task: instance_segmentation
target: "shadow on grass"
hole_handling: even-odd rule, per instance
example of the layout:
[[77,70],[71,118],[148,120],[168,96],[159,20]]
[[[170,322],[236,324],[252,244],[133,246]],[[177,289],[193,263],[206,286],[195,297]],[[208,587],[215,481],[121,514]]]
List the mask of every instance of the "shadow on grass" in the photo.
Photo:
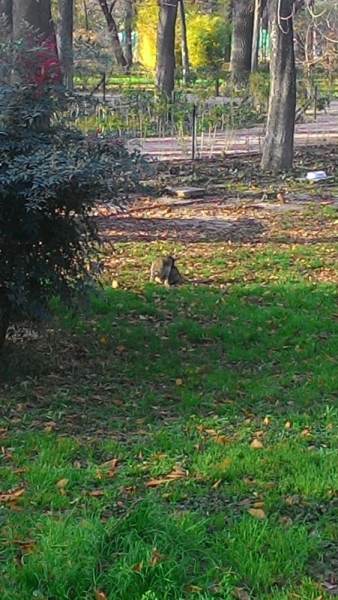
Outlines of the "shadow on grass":
[[[287,412],[291,405],[295,411],[310,410],[319,403],[337,404],[338,377],[336,368],[338,352],[338,319],[336,310],[336,288],[332,285],[311,285],[292,283],[282,286],[234,286],[228,295],[212,289],[190,288],[172,289],[170,295],[162,290],[155,294],[149,288],[142,294],[109,289],[105,298],[94,299],[92,309],[85,315],[74,317],[57,306],[58,327],[38,339],[22,343],[9,341],[2,353],[0,372],[2,397],[9,400],[1,403],[1,418],[10,421],[17,413],[17,404],[31,422],[37,419],[37,427],[47,418],[54,421],[59,413],[63,416],[52,426],[57,430],[70,427],[74,433],[97,426],[106,431],[119,426],[121,431],[137,425],[139,419],[158,421],[196,414],[237,414],[263,406],[265,413],[272,409]],[[16,406],[8,402],[11,398],[16,400]]]

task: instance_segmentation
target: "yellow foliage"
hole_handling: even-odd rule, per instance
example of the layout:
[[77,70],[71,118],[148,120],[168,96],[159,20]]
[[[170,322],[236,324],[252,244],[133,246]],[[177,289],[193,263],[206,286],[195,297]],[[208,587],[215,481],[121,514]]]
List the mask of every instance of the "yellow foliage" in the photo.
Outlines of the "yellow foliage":
[[[189,61],[193,69],[204,67],[221,67],[227,41],[229,37],[229,28],[224,19],[217,15],[201,14],[192,9],[187,11],[186,19],[187,23],[187,36],[189,56]],[[150,72],[154,72],[156,65],[157,37],[157,30],[159,14],[158,0],[146,0],[138,7],[136,28],[138,37],[137,48],[137,57],[141,64]],[[175,52],[177,65],[181,65],[181,24],[179,14],[177,18]]]

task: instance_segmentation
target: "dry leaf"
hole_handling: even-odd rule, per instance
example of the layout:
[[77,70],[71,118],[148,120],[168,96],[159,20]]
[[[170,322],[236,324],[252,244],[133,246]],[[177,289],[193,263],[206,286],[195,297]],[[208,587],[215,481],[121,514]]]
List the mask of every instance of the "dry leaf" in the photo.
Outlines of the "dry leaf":
[[247,510],[247,511],[250,515],[258,519],[260,519],[262,520],[267,518],[266,513],[260,508],[251,508]]
[[118,347],[117,345],[117,350],[121,353],[126,350],[125,346],[121,345],[119,345]]
[[291,518],[286,516],[283,516],[279,518],[278,522],[283,525],[285,529],[289,529],[293,524],[293,522]]
[[63,488],[68,484],[69,480],[70,479],[64,478],[60,480],[56,483],[57,488],[58,487],[59,488]]
[[179,378],[175,380],[176,385],[178,386],[182,386],[183,384],[183,380]]
[[149,561],[149,565],[153,567],[160,562],[162,562],[166,560],[166,556],[162,554],[159,553],[156,547],[154,548],[153,549],[153,554]]
[[258,502],[254,502],[253,507],[256,508],[261,508],[266,504],[262,501],[256,501]]
[[216,483],[212,485],[212,488],[216,490],[219,489],[220,485],[221,487],[222,481],[220,478],[219,480],[215,482]]
[[216,466],[215,468],[218,470],[222,470],[226,469],[231,465],[232,461],[232,459],[230,458],[228,458],[226,459],[217,465]]
[[18,489],[11,491],[13,492],[4,493],[0,493],[0,502],[5,502],[3,503],[10,502],[14,502],[18,499],[24,494],[25,490],[24,488],[18,488]]
[[87,490],[86,495],[93,497],[100,498],[98,497],[102,497],[106,494],[105,493],[103,490],[94,490],[92,491],[88,491]]
[[100,344],[104,345],[108,343],[108,339],[105,337],[101,337],[100,340]]
[[260,449],[264,448],[264,444],[261,441],[256,438],[251,442],[250,446],[255,449]]
[[266,416],[263,421],[263,424],[266,426],[268,426],[270,423],[271,422],[269,417]]
[[143,568],[143,563],[141,562],[137,564],[132,567],[132,570],[138,572],[140,572]]
[[119,285],[117,280],[113,280],[111,284],[111,286],[113,289],[117,289]]
[[292,428],[292,424],[291,421],[287,421],[285,424],[285,429],[290,429]]
[[108,600],[107,596],[106,595],[103,591],[99,590],[94,590],[94,592],[95,600]]
[[115,469],[117,466],[119,460],[118,458],[114,458],[110,460],[103,463],[99,465],[99,468],[104,468]]
[[202,592],[203,590],[203,588],[193,585],[188,585],[183,587],[184,591],[189,592]]
[[74,468],[80,469],[81,468],[82,468],[81,462],[77,460],[76,461],[75,460],[73,464]]
[[232,591],[233,596],[239,600],[250,600],[250,597],[246,590],[242,588],[235,587]]

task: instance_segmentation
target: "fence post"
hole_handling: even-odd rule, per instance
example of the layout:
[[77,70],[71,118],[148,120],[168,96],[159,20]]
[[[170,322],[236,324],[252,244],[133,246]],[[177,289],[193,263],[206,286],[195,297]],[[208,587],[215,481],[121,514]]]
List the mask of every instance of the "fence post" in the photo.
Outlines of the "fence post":
[[192,118],[192,160],[195,160],[196,155],[197,143],[197,108],[195,104],[193,105]]
[[318,91],[318,87],[319,86],[315,85],[314,90],[314,120],[316,120],[317,116],[317,107]]
[[102,79],[103,93],[103,100],[105,103],[106,99],[106,74],[104,71]]

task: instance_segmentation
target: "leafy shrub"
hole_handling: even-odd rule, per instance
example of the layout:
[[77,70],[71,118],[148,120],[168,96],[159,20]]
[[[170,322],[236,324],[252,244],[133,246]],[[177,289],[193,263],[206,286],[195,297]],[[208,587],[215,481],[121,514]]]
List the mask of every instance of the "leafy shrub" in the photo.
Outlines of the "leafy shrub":
[[[224,60],[226,47],[230,39],[230,27],[224,16],[208,14],[202,14],[191,6],[186,15],[189,61],[193,69],[208,68],[220,69]],[[157,32],[159,8],[157,0],[147,0],[138,8],[136,28],[138,35],[138,58],[143,66],[150,71],[154,71],[156,64]],[[175,56],[177,65],[181,65],[181,25],[179,15],[177,21],[175,41]]]
[[96,223],[92,216],[93,207],[98,199],[109,199],[110,204],[117,204],[121,193],[125,192],[127,178],[129,188],[135,187],[139,179],[139,157],[128,153],[122,141],[112,136],[97,134],[88,137],[62,126],[58,117],[65,107],[66,97],[61,88],[23,83],[19,85],[0,88],[0,148],[1,154],[0,177],[0,348],[4,341],[8,325],[26,318],[38,319],[48,314],[51,297],[57,295],[64,301],[71,303],[78,297],[83,297],[92,287],[94,280],[87,268],[87,257],[99,239]]

